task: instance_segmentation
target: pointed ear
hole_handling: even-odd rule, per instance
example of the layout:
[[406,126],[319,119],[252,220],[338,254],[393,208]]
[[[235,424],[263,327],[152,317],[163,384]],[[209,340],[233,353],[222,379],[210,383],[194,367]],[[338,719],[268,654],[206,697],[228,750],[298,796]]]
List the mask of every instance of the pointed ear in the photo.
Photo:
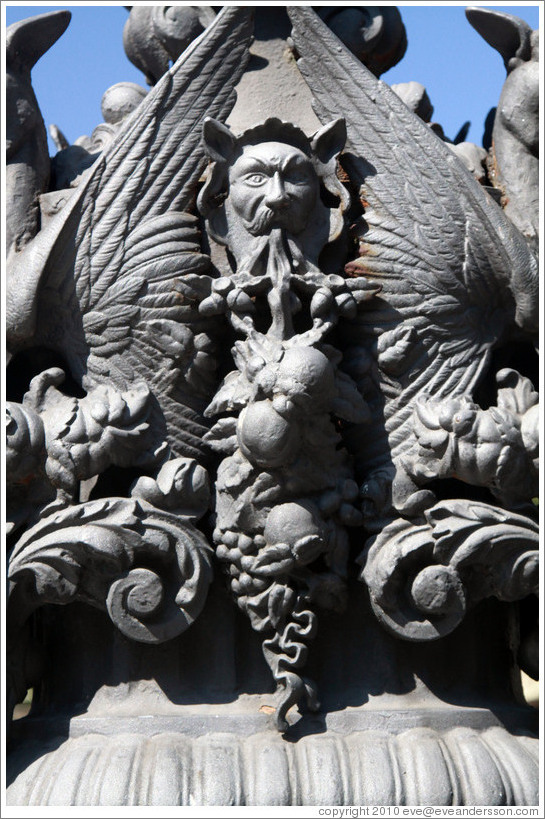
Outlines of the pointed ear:
[[324,126],[316,132],[311,141],[311,146],[314,153],[323,164],[326,164],[340,153],[344,147],[346,140],[346,124],[344,118],[340,118],[331,122]]
[[12,24],[8,28],[6,34],[6,55],[8,62],[13,62],[30,71],[40,57],[44,55],[64,32],[68,26],[72,14],[66,10],[62,10],[38,15]]
[[212,118],[207,117],[204,121],[203,130],[203,138],[205,147],[211,159],[218,162],[229,162],[235,153],[237,145],[237,140],[227,126]]
[[514,58],[523,61],[530,59],[530,38],[532,31],[531,27],[523,20],[507,13],[486,8],[474,7],[468,7],[465,12],[468,20],[475,30],[502,56],[506,69],[510,71],[509,61]]

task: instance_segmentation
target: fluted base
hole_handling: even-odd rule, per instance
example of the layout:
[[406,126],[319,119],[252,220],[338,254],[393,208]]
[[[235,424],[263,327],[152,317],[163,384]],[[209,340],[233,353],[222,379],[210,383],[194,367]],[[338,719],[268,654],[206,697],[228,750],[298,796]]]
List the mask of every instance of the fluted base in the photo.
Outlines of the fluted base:
[[9,759],[13,780],[7,792],[7,805],[93,806],[270,805],[533,805],[538,803],[538,740],[528,736],[514,736],[497,724],[482,729],[465,726],[436,729],[420,726],[397,732],[376,729],[347,732],[326,730],[289,741],[270,729],[243,736],[239,733],[214,732],[191,735],[173,732],[154,733],[148,721],[149,730],[111,735],[93,732],[44,745],[29,740],[21,742]]

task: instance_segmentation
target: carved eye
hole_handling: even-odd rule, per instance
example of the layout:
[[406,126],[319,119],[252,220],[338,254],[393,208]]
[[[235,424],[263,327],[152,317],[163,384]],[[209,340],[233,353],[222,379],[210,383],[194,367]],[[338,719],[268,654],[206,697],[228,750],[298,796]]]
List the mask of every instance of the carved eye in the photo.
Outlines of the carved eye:
[[465,433],[471,430],[475,419],[475,412],[467,409],[458,412],[453,416],[452,426],[453,430],[459,434]]
[[252,186],[259,186],[265,183],[267,179],[267,175],[260,173],[254,173],[246,176],[244,181],[248,184]]

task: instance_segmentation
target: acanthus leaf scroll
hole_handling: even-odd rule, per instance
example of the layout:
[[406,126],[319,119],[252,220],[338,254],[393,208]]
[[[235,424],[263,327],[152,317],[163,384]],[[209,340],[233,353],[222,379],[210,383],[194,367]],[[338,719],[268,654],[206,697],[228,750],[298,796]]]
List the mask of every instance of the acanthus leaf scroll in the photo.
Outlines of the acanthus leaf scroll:
[[11,710],[26,692],[25,655],[21,650],[22,630],[34,610],[47,603],[62,605],[79,601],[107,611],[113,623],[129,639],[147,643],[157,643],[172,639],[187,629],[201,613],[212,576],[210,548],[205,538],[189,519],[154,507],[146,501],[136,497],[103,499],[67,507],[46,516],[23,534],[10,556],[8,574],[9,585],[7,650],[8,654],[8,705]]

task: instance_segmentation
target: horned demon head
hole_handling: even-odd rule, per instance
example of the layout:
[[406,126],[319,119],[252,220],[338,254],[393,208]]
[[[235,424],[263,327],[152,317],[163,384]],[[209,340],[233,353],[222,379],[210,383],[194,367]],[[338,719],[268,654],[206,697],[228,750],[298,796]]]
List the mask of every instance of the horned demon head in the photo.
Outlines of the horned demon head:
[[[206,217],[208,233],[215,241],[231,250],[239,267],[263,247],[273,229],[280,228],[285,232],[287,238],[311,264],[317,264],[318,255],[324,246],[339,236],[343,225],[342,214],[349,201],[348,193],[336,176],[336,158],[344,146],[346,138],[345,122],[341,118],[323,126],[311,139],[293,124],[271,118],[237,137],[224,125],[214,119],[206,119],[204,126],[204,145],[212,161],[207,180],[199,196],[198,203],[201,213]],[[334,196],[338,205],[328,208],[321,195],[323,188]]]

